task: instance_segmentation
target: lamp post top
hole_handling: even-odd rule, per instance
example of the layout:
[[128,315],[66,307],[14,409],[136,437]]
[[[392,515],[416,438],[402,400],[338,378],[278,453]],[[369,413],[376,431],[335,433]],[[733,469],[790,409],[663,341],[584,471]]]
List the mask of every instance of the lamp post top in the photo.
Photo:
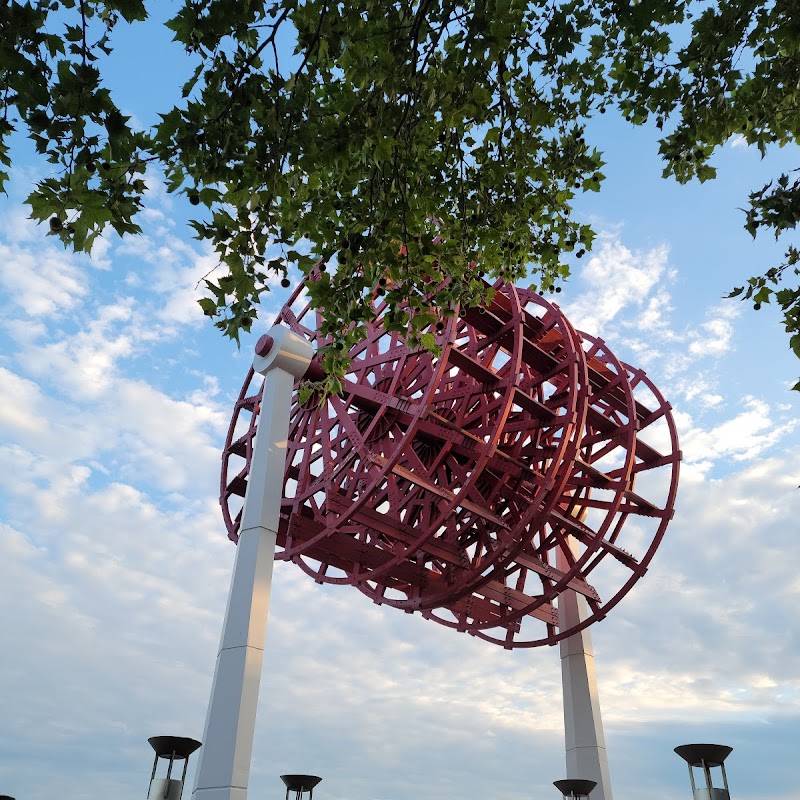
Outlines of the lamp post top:
[[554,782],[554,786],[566,797],[587,797],[597,785],[595,781],[584,779],[579,779],[573,778],[559,780]]
[[716,744],[686,744],[674,748],[675,753],[686,761],[690,767],[700,767],[704,764],[709,767],[716,767],[721,766],[733,749],[729,746]]
[[186,759],[201,746],[201,742],[187,737],[169,736],[157,736],[148,738],[148,741],[155,751],[157,758],[163,758]]
[[289,791],[300,792],[310,791],[321,782],[321,777],[310,775],[289,774],[280,776]]

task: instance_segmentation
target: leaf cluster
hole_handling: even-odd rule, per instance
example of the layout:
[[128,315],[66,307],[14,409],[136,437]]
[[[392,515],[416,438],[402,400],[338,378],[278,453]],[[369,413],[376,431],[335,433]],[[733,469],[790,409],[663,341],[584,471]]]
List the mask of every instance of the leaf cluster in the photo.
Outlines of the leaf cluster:
[[146,187],[141,175],[150,142],[144,133],[132,131],[129,118],[123,115],[102,83],[101,60],[111,52],[110,36],[119,20],[129,23],[145,19],[146,13],[142,0],[115,0],[114,4],[87,0],[65,0],[50,3],[4,3],[0,8],[0,77],[3,85],[0,121],[0,163],[7,168],[0,172],[0,189],[4,188],[10,164],[9,137],[18,128],[25,130],[37,150],[53,167],[51,175],[40,182],[28,198],[33,218],[42,221],[49,219],[49,231],[77,250],[90,250],[95,239],[107,225],[121,235],[140,231],[132,219],[141,206]]
[[[184,0],[167,24],[195,70],[178,105],[165,111],[152,131],[135,131],[103,81],[102,61],[110,53],[115,27],[147,18],[145,0],[64,0],[60,2],[9,2],[0,7],[0,75],[4,87],[0,134],[0,165],[10,165],[9,135],[23,129],[55,170],[27,198],[35,219],[50,219],[50,231],[76,250],[87,250],[107,226],[122,234],[137,232],[136,215],[144,203],[144,168],[153,162],[165,173],[169,192],[184,193],[197,212],[190,225],[218,254],[220,267],[207,277],[202,309],[226,335],[236,339],[257,317],[260,297],[295,265],[306,275],[321,265],[308,287],[312,301],[325,311],[327,390],[334,391],[346,368],[344,353],[362,336],[377,297],[387,301],[386,326],[406,332],[412,346],[434,348],[429,327],[461,306],[484,302],[493,277],[519,282],[529,275],[542,292],[569,276],[569,262],[591,248],[594,232],[572,214],[576,193],[601,188],[602,157],[585,138],[587,119],[615,104],[633,125],[652,120],[663,130],[664,174],[682,181],[714,178],[711,154],[735,134],[765,151],[798,140],[799,30],[791,2],[663,0],[370,0],[357,4],[327,0]],[[750,196],[746,229],[794,230],[800,210],[800,187],[785,175]],[[790,249],[785,263],[735,291],[759,302],[779,301],[789,334],[797,335],[796,251]]]
[[[769,148],[800,142],[800,28],[797,4],[786,0],[716,0],[710,3],[645,1],[618,5],[603,23],[603,35],[597,40],[595,53],[609,63],[610,89],[631,122],[641,124],[651,117],[659,128],[670,128],[659,144],[665,162],[664,177],[673,177],[682,183],[697,178],[700,182],[716,177],[716,168],[709,162],[713,154],[735,136],[758,148],[763,158]],[[737,287],[727,296],[753,300],[755,309],[774,299],[780,308],[793,351],[800,357],[800,293],[798,289],[797,246],[789,244],[784,262],[749,279],[746,287]],[[754,236],[763,228],[778,236],[795,230],[800,218],[800,180],[783,174],[750,194],[743,227]]]

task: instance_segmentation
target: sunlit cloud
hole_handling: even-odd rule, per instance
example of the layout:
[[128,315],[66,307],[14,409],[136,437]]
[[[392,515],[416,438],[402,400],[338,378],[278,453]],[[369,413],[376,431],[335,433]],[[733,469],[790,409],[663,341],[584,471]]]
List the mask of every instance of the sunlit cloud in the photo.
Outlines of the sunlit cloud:
[[594,335],[604,335],[606,327],[624,310],[638,314],[643,312],[649,327],[659,327],[662,322],[664,296],[659,309],[659,298],[649,298],[651,291],[663,280],[673,275],[668,263],[668,250],[664,245],[638,254],[627,247],[613,234],[600,234],[599,242],[585,268],[580,273],[580,284],[583,294],[565,306],[565,312],[576,327]]
[[17,245],[0,244],[0,285],[8,301],[30,317],[39,318],[49,315],[58,315],[64,311],[74,308],[89,293],[84,271],[70,254],[51,247],[42,248],[38,253]]
[[699,330],[693,331],[690,335],[692,340],[689,344],[689,354],[698,357],[710,356],[719,357],[725,354],[730,348],[734,331],[733,320],[739,316],[741,310],[739,306],[728,303],[720,305],[710,311],[708,320],[701,325]]

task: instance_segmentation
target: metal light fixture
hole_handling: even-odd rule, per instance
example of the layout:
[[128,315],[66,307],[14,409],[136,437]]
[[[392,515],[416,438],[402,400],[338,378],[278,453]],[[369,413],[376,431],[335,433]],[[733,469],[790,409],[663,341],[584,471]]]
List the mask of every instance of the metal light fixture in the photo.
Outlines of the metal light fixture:
[[[190,738],[170,736],[157,736],[147,739],[155,753],[148,794],[148,800],[180,800],[187,772],[189,756],[201,746],[201,742]],[[155,778],[159,759],[168,760],[167,776],[163,778]],[[172,773],[174,762],[184,760],[182,775],[180,780],[173,778]]]
[[286,787],[286,800],[290,800],[290,793],[295,800],[302,800],[302,795],[307,792],[309,800],[313,797],[313,790],[321,781],[321,777],[310,775],[280,775],[281,779],[284,783]]
[[[674,748],[674,752],[687,762],[693,794],[695,800],[729,800],[729,792],[724,762],[733,748],[725,745],[713,744],[687,744]],[[723,787],[713,787],[711,769],[720,768],[723,783]],[[696,786],[693,768],[698,768],[702,770],[706,786]]]
[[565,800],[580,800],[583,798],[588,798],[591,792],[597,785],[595,781],[584,779],[577,779],[573,778],[559,780],[554,782],[554,786],[560,791]]

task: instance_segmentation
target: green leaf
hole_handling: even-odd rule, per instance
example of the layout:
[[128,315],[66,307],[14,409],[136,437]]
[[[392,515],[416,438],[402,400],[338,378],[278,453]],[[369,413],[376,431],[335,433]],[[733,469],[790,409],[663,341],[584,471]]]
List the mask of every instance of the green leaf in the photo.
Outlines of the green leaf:
[[[426,8],[377,0],[362,5],[283,2],[181,2],[166,26],[187,52],[181,102],[163,110],[153,131],[137,132],[120,109],[132,107],[124,88],[109,89],[111,45],[121,28],[147,18],[145,0],[87,3],[62,0],[55,17],[46,3],[7,3],[0,64],[5,84],[5,112],[0,118],[0,188],[21,151],[13,127],[29,137],[47,176],[27,197],[32,219],[72,221],[54,232],[72,249],[88,250],[104,229],[136,235],[136,214],[151,201],[143,175],[147,165],[162,172],[167,191],[189,196],[192,231],[218,255],[222,275],[199,305],[223,334],[235,340],[253,325],[262,295],[287,258],[316,280],[308,289],[312,302],[325,309],[324,326],[342,347],[325,362],[330,376],[323,391],[334,391],[345,374],[347,353],[363,330],[366,298],[377,288],[387,303],[386,325],[407,333],[410,344],[435,349],[432,327],[441,317],[431,297],[432,285],[449,280],[436,297],[444,309],[486,303],[492,292],[470,265],[478,262],[486,275],[547,285],[569,273],[564,255],[590,249],[595,234],[572,205],[578,191],[601,191],[603,156],[589,142],[591,116],[617,106],[632,125],[655,123],[666,130],[659,144],[664,176],[682,183],[715,179],[714,155],[737,133],[762,153],[798,141],[796,58],[800,45],[796,23],[780,4],[757,3],[744,16],[739,3],[589,2],[427,4]],[[790,237],[800,224],[800,183],[788,170],[745,198],[744,229]],[[798,248],[789,247],[784,265],[760,265],[754,278],[728,295],[764,304],[775,293],[789,337],[799,328]],[[320,257],[331,259],[328,273],[311,272]],[[276,59],[272,43],[294,56]]]
[[432,351],[436,349],[436,338],[434,334],[430,332],[424,332],[420,337],[420,342],[421,346],[427,350]]
[[212,298],[202,298],[197,301],[206,316],[212,317],[217,315],[218,311],[218,304]]

